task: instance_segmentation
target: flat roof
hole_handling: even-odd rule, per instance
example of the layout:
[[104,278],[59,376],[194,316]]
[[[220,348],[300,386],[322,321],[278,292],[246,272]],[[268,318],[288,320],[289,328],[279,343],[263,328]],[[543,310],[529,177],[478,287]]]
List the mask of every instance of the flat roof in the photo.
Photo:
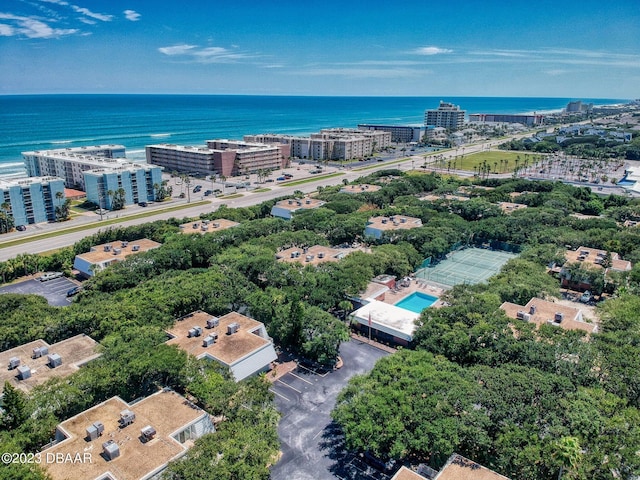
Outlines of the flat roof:
[[[55,462],[46,464],[47,471],[55,480],[80,479],[101,479],[108,474],[119,480],[137,480],[161,468],[171,460],[180,456],[188,449],[187,444],[182,444],[171,436],[208,414],[177,393],[169,390],[162,390],[134,404],[129,404],[118,397],[114,397],[79,414],[59,424],[58,431],[68,437],[42,452],[44,457],[47,453],[69,455],[71,459],[77,454],[90,454],[90,461],[74,463],[70,462]],[[102,455],[102,443],[112,440],[119,446],[120,456],[108,462]],[[94,440],[88,440],[86,430],[95,422],[102,422],[104,426],[104,433]],[[119,426],[120,412],[129,409],[136,415],[134,423],[123,428]],[[141,441],[141,428],[150,425],[156,430],[155,438],[145,443]]]
[[301,199],[289,199],[278,201],[275,206],[286,210],[295,211],[301,209],[312,209],[317,208],[325,204],[324,201],[308,197]]
[[[29,392],[34,387],[43,383],[52,378],[57,378],[69,376],[81,367],[79,366],[101,355],[97,351],[97,342],[83,333],[65,340],[50,345],[42,339],[36,340],[8,350],[0,352],[0,393],[5,381],[25,392]],[[55,368],[49,368],[47,354],[37,359],[32,358],[33,350],[40,347],[48,347],[48,354],[59,354],[63,363]],[[9,359],[15,357],[20,358],[20,366],[28,366],[31,370],[31,377],[24,380],[17,380],[18,369],[8,370]]]
[[368,220],[366,228],[371,228],[379,230],[399,230],[416,228],[422,226],[422,220],[418,218],[401,215],[394,215],[389,217],[383,216],[372,217]]
[[439,195],[430,194],[419,198],[421,199],[419,200],[426,201],[448,200],[469,201],[471,197],[456,195],[449,194]]
[[197,220],[179,225],[180,233],[189,234],[194,234],[198,233],[201,234],[225,230],[232,227],[239,225],[240,223],[222,218],[209,221],[207,220]]
[[[76,256],[92,264],[98,264],[108,260],[122,260],[132,254],[141,253],[161,246],[161,244],[149,239],[145,238],[127,242],[125,247],[123,241],[115,241],[99,245],[92,247],[90,252],[78,255]],[[140,247],[137,251],[133,251],[134,244]],[[110,246],[110,250],[105,252],[105,246]],[[120,251],[115,254],[113,249],[120,249]]]
[[[178,319],[167,333],[173,338],[165,342],[170,345],[175,345],[198,358],[209,358],[214,359],[228,366],[232,365],[252,353],[271,343],[268,339],[262,337],[252,332],[264,327],[262,323],[236,312],[231,312],[219,318],[219,326],[209,329],[205,328],[207,320],[215,317],[203,311],[197,311]],[[218,333],[218,337],[215,343],[207,347],[203,347],[203,340],[211,333]],[[201,336],[195,337],[188,337],[188,331],[195,326],[202,327],[203,331]],[[237,332],[231,335],[227,335],[227,326],[232,323],[239,323],[239,328]]]
[[316,265],[328,262],[334,262],[338,261],[351,252],[319,245],[315,245],[307,248],[293,247],[279,251],[276,255],[276,259],[282,262],[291,263],[297,262],[306,265]]
[[454,453],[448,460],[446,465],[440,471],[434,480],[509,480],[508,478],[462,456]]
[[510,213],[516,210],[527,208],[527,205],[509,202],[498,202],[498,205],[504,213]]
[[[543,325],[554,321],[556,313],[561,313],[563,316],[561,323],[551,323],[567,330],[581,330],[590,333],[595,333],[598,329],[598,324],[590,323],[582,320],[582,313],[580,309],[563,305],[534,297],[524,306],[508,302],[504,302],[500,307],[509,318],[517,319],[518,311],[531,315],[528,321],[536,324],[537,328]],[[535,306],[535,313],[530,314],[532,306]]]
[[391,480],[427,480],[423,476],[419,474],[404,466],[403,465],[397,473],[393,476]]
[[65,181],[62,178],[53,176],[41,176],[39,177],[28,177],[6,178],[0,178],[0,188],[9,188],[14,186],[18,186],[22,187],[40,183],[47,184],[52,181]]
[[341,188],[339,192],[346,193],[350,193],[354,194],[366,192],[374,192],[379,191],[382,187],[378,185],[368,184],[354,184],[352,185],[346,185]]
[[[570,263],[587,263],[596,267],[603,268],[601,264],[601,259],[605,257],[608,251],[593,248],[580,246],[576,251],[568,250],[565,252],[565,256]],[[614,252],[609,252],[611,256],[611,269],[615,270],[624,271],[631,270],[632,266],[631,262],[620,259],[618,253]]]
[[363,325],[368,326],[370,318],[372,328],[406,340],[411,341],[416,327],[414,321],[421,316],[419,313],[415,313],[399,307],[379,301],[371,299],[366,299],[368,303],[351,314]]

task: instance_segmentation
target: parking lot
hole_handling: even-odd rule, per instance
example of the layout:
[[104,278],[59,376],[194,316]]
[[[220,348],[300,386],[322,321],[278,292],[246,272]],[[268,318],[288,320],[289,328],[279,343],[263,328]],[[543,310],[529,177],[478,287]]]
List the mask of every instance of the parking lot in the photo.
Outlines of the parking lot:
[[363,342],[353,340],[342,344],[340,351],[344,366],[338,370],[326,372],[317,372],[300,366],[293,371],[286,374],[274,382],[272,388],[278,408],[282,415],[278,430],[283,454],[280,460],[271,470],[271,478],[275,480],[296,479],[300,480],[347,479],[374,479],[385,480],[389,477],[378,472],[344,450],[344,440],[337,426],[331,421],[330,413],[334,406],[338,394],[352,376],[369,372],[377,360],[389,354]]
[[72,297],[66,297],[67,291],[79,284],[65,277],[60,277],[45,282],[41,282],[37,279],[33,279],[5,286],[0,289],[0,294],[10,293],[27,294],[35,294],[45,297],[50,306],[67,306],[72,301]]

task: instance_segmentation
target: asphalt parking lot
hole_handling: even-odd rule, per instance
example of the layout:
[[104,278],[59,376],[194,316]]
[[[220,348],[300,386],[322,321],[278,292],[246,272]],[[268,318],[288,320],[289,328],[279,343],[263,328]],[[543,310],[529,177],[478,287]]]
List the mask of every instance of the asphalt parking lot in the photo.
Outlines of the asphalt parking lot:
[[319,373],[300,367],[276,380],[272,387],[278,409],[282,415],[278,430],[283,454],[280,460],[271,470],[271,479],[276,480],[288,480],[373,479],[384,480],[389,478],[368,466],[344,450],[344,440],[337,426],[331,421],[330,414],[338,394],[352,376],[369,372],[377,360],[389,354],[365,343],[353,339],[341,345],[340,353],[344,364],[341,369],[324,373]]
[[37,278],[5,286],[0,289],[0,294],[10,293],[27,294],[35,294],[45,297],[50,306],[68,306],[72,300],[72,297],[67,298],[66,294],[68,290],[79,284],[65,277],[61,277],[44,282],[40,282]]

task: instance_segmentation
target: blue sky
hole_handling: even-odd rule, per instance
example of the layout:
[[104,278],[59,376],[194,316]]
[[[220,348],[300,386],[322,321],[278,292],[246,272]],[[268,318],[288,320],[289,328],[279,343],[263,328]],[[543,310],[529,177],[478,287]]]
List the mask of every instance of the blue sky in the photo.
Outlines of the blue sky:
[[411,0],[392,2],[363,1],[245,0],[226,1],[100,0],[1,0],[0,5],[0,94],[43,93],[171,93],[210,94],[464,96],[525,96],[632,99],[640,97],[640,0],[578,1]]

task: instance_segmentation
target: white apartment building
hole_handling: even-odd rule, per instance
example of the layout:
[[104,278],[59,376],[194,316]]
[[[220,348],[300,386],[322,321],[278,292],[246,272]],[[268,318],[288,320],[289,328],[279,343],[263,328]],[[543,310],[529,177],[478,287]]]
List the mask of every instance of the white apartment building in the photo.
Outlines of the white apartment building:
[[441,101],[438,108],[434,110],[425,110],[425,126],[431,126],[440,127],[452,130],[456,130],[463,127],[466,110],[461,110],[459,106],[449,103]]

